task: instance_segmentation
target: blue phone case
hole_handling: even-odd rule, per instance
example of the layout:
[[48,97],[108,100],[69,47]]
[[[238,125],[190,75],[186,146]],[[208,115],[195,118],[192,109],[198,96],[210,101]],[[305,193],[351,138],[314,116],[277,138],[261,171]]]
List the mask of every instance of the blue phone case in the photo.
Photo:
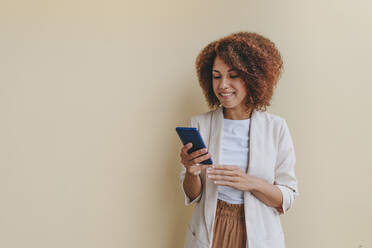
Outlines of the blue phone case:
[[[205,144],[197,128],[185,127],[176,127],[176,131],[183,144],[184,145],[185,145],[190,142],[194,145],[191,148],[188,152],[189,154],[197,150],[204,148],[206,148]],[[202,160],[201,164],[213,164],[213,162],[211,158],[208,159],[203,161]]]

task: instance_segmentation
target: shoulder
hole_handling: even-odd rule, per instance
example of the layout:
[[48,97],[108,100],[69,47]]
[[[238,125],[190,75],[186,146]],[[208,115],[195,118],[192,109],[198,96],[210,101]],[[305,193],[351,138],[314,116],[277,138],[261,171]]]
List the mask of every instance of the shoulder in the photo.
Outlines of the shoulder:
[[282,137],[284,133],[289,132],[289,129],[285,118],[281,116],[267,112],[268,111],[259,111],[255,113],[255,119],[263,129],[261,130],[265,130],[268,132],[272,132],[272,135],[276,137]]
[[210,122],[212,118],[213,114],[221,110],[218,109],[217,107],[217,109],[206,112],[192,116],[190,119],[190,125],[193,127],[197,127],[199,130],[201,125],[205,125],[209,123],[211,123]]
[[201,121],[210,119],[213,114],[213,112],[218,111],[216,110],[213,110],[203,113],[192,116],[190,119],[196,121]]
[[284,144],[284,142],[290,145],[291,146],[293,146],[291,133],[286,120],[285,118],[280,116],[265,112],[267,113],[263,114],[262,118],[265,118],[271,122],[272,124],[270,125],[274,131],[276,135],[274,136],[278,138],[278,141]]
[[257,119],[261,119],[260,120],[274,125],[278,125],[281,126],[285,121],[286,120],[282,117],[278,115],[273,114],[266,111],[256,111],[256,113]]

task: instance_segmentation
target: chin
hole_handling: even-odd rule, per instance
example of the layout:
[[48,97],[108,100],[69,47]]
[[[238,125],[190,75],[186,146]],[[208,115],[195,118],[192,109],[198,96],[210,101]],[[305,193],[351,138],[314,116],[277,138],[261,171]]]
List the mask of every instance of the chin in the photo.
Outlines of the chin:
[[236,107],[236,104],[221,104],[224,108],[228,108],[227,109]]

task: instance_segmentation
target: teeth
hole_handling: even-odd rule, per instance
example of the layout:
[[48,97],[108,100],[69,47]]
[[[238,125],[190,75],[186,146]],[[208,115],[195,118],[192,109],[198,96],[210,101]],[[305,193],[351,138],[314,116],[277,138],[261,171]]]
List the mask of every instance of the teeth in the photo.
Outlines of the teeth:
[[225,96],[229,96],[233,94],[232,92],[230,93],[220,93],[220,95]]

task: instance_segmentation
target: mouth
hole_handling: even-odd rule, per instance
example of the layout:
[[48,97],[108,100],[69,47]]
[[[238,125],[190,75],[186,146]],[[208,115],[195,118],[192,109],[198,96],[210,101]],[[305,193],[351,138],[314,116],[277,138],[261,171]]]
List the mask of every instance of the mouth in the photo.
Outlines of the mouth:
[[224,99],[231,97],[236,94],[234,93],[236,92],[228,92],[222,93],[223,92],[219,93],[219,97],[220,96]]

